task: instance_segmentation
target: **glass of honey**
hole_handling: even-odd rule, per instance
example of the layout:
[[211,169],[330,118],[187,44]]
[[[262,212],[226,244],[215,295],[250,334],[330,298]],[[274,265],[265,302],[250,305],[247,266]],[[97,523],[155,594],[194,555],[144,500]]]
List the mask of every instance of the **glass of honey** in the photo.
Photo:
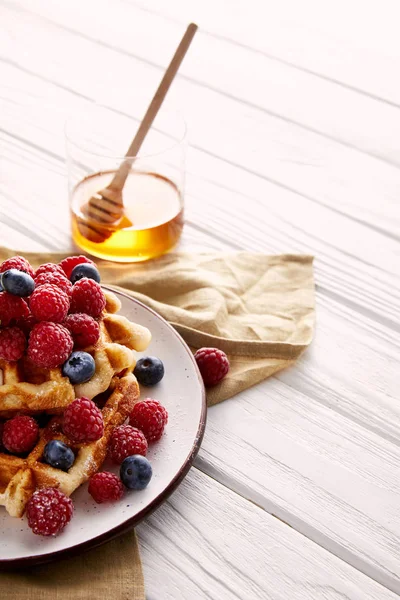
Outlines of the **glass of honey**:
[[[65,127],[72,234],[74,242],[84,251],[99,258],[120,262],[135,262],[147,260],[165,254],[177,244],[183,228],[185,163],[187,146],[187,130],[183,117],[179,114],[161,109],[154,121],[143,143],[137,156],[128,157],[124,156],[140,124],[140,120],[127,114],[95,105],[68,119]],[[101,191],[111,189],[122,164],[127,174],[122,190],[118,191],[118,202],[122,201],[122,207],[105,223],[101,211],[113,210],[112,198],[105,201]],[[100,192],[101,203],[98,217],[89,209]]]

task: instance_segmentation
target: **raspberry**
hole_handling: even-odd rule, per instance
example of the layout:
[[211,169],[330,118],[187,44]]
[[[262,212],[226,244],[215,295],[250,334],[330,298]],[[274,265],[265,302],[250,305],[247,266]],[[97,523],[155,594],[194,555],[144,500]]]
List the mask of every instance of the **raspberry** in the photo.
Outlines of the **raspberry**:
[[0,265],[0,274],[10,269],[16,269],[28,273],[32,277],[34,277],[34,272],[31,266],[27,260],[23,257],[19,256],[15,256],[6,260]]
[[86,263],[95,264],[91,260],[82,255],[78,256],[71,256],[66,258],[61,261],[59,265],[65,273],[68,279],[70,278],[73,268],[79,264]]
[[6,327],[9,325],[13,325],[29,316],[30,312],[29,308],[25,300],[17,296],[10,294],[4,291],[0,293],[0,326]]
[[165,426],[168,421],[168,414],[166,409],[156,400],[148,398],[135,404],[134,408],[130,416],[129,421],[130,425],[139,429],[144,433],[148,443],[156,441],[160,439],[163,433]]
[[142,431],[129,425],[122,425],[114,429],[111,438],[109,448],[109,453],[112,461],[120,465],[126,457],[139,454],[145,456],[146,456],[148,448],[148,444],[145,436]]
[[1,422],[0,420],[0,452],[3,452],[4,448],[2,441],[3,432],[4,428],[4,422]]
[[83,313],[75,313],[67,316],[64,323],[65,327],[71,332],[74,342],[76,348],[84,348],[96,344],[99,338],[100,330],[98,322],[93,319],[93,317]]
[[86,313],[95,318],[100,316],[105,307],[106,303],[105,296],[99,284],[92,279],[86,278],[82,278],[74,284],[72,292],[71,308],[70,313]]
[[10,420],[6,421],[4,425],[2,440],[4,446],[9,452],[19,454],[28,452],[33,449],[38,439],[39,429],[35,420],[29,416],[16,416]]
[[62,268],[58,265],[53,263],[46,263],[42,265],[36,270],[34,277],[36,281],[36,278],[45,273],[57,273],[62,276],[66,277],[64,272]]
[[0,359],[4,359],[8,361],[17,361],[22,357],[26,347],[26,339],[22,330],[17,327],[11,327],[1,330],[0,331]]
[[69,298],[71,298],[72,292],[72,285],[70,281],[63,275],[57,272],[44,272],[35,278],[36,287],[45,284],[50,284],[54,285],[59,288],[66,293]]
[[92,476],[89,482],[88,491],[97,503],[101,503],[109,501],[114,501],[118,500],[122,497],[124,489],[121,481],[115,474],[108,472],[99,472]]
[[95,441],[101,438],[104,432],[104,425],[102,413],[93,401],[85,397],[73,401],[66,409],[64,413],[63,426],[64,433],[72,442],[81,443]]
[[43,488],[34,492],[27,504],[26,512],[29,526],[35,534],[39,535],[48,536],[55,535],[61,532],[71,519],[73,515],[73,504],[70,498],[56,488]]
[[69,309],[70,303],[67,294],[58,287],[50,284],[44,284],[35,289],[30,298],[30,308],[33,315],[38,321],[45,321],[60,322],[64,321]]
[[66,361],[73,348],[73,341],[69,331],[60,324],[47,322],[43,322],[34,326],[29,337],[27,354],[34,364],[40,367],[49,368],[53,368],[57,367]]
[[216,348],[202,348],[196,351],[194,356],[203,379],[205,386],[213,386],[220,382],[228,372],[230,367],[228,358],[224,352]]
[[25,318],[21,319],[17,319],[16,323],[19,328],[24,332],[26,336],[28,336],[33,328],[38,322],[35,318],[30,312],[29,315]]

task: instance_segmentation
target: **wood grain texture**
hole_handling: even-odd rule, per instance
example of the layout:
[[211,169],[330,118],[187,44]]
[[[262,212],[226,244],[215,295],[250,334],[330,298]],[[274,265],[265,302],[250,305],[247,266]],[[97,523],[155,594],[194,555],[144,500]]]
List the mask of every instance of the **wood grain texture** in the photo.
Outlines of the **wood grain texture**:
[[[305,0],[305,13],[291,0],[275,5],[249,0],[248,11],[240,20],[237,2],[232,2],[230,19],[223,18],[225,3],[219,0],[200,3],[150,0],[143,11],[129,1],[100,0],[94,3],[4,0],[0,12],[4,33],[0,42],[0,154],[0,232],[2,242],[24,249],[66,249],[70,247],[62,127],[66,115],[95,100],[131,117],[138,117],[173,49],[180,24],[189,12],[204,25],[171,92],[171,106],[181,103],[188,113],[192,144],[189,155],[186,202],[188,219],[182,247],[195,250],[216,249],[315,253],[318,290],[318,328],[314,343],[296,367],[210,411],[208,431],[196,465],[209,476],[193,473],[189,482],[142,529],[150,598],[201,597],[236,598],[393,598],[355,569],[400,593],[400,488],[398,477],[400,438],[399,374],[400,284],[398,195],[400,184],[396,138],[400,122],[395,85],[390,84],[380,51],[390,51],[390,40],[375,39],[365,48],[361,44],[375,12],[368,6],[359,37],[351,37],[348,23],[339,29],[339,16],[348,10],[351,24],[356,0],[347,9],[341,0],[331,23],[313,0]],[[250,34],[251,10],[263,14],[270,12]],[[254,559],[241,574],[241,547]],[[369,70],[355,71],[370,55],[376,58]],[[259,509],[254,504],[285,521],[302,536]],[[119,85],[119,73],[129,72],[132,79]],[[345,49],[354,48],[344,65]],[[258,575],[267,566],[264,584]],[[343,49],[336,52],[343,33]],[[393,47],[393,65],[399,59]],[[385,0],[387,11],[395,5]]]
[[397,596],[361,574],[251,503],[246,501],[194,468],[185,481],[168,502],[138,528],[145,573],[147,600],[205,599],[248,600],[378,600],[394,600]]
[[[343,305],[322,295],[319,299],[317,339],[297,367],[279,376],[282,383],[269,382],[221,406],[221,411],[210,411],[208,429],[199,464],[205,471],[278,516],[339,556],[393,589],[398,589],[397,571],[400,559],[397,551],[400,528],[396,515],[400,494],[397,477],[398,446],[387,441],[399,442],[400,410],[397,399],[399,380],[397,368],[398,339],[387,329]],[[196,226],[201,218],[195,206],[206,207],[212,231],[222,219],[207,197],[223,198],[198,184],[195,203],[189,199],[189,219],[192,211],[194,227],[186,227],[184,243],[192,249],[230,248],[229,244],[217,241]],[[32,169],[39,181],[46,180],[55,197],[62,197],[65,184],[62,164],[48,154],[46,162],[34,161]],[[32,230],[46,237],[46,231],[54,233],[51,223],[44,225],[34,209],[30,214]],[[356,462],[343,463],[343,456],[356,457],[354,447],[346,444],[346,439],[356,439],[359,449]],[[59,229],[63,205],[66,219],[66,203],[64,199],[51,216]],[[246,248],[246,240],[237,231],[235,248]],[[228,224],[225,216],[223,232],[219,231],[220,240],[226,237]],[[42,206],[43,217],[49,219],[48,207]],[[314,427],[308,420],[316,413]],[[305,442],[307,430],[313,443]],[[386,466],[386,473],[382,475],[381,460]],[[364,503],[365,498],[374,498],[374,503]],[[293,423],[293,431],[289,432],[289,423]],[[390,489],[385,487],[384,482],[390,482]],[[276,433],[277,422],[282,425]],[[60,238],[59,249],[64,246]],[[365,364],[371,367],[366,373]]]
[[[339,295],[389,322],[400,328],[400,299],[399,262],[396,258],[397,241],[370,227],[327,207],[304,195],[276,184],[215,154],[236,147],[231,131],[230,122],[226,121],[224,129],[216,121],[211,132],[201,110],[199,125],[192,128],[192,143],[199,136],[211,150],[204,150],[199,144],[191,150],[188,167],[191,174],[217,182],[216,192],[231,206],[230,212],[238,225],[247,216],[241,214],[243,204],[251,203],[252,212],[263,214],[261,235],[268,251],[304,251],[318,254],[319,281],[321,286]],[[29,141],[34,149],[39,120],[43,141],[52,155],[57,155],[61,161],[64,155],[62,126],[65,116],[82,104],[83,99],[50,84],[10,66],[2,65],[9,83],[5,91],[5,110],[13,129],[13,135]],[[261,144],[267,135],[261,123],[251,120],[247,129],[247,122],[241,109],[232,115],[232,122],[243,123],[240,133],[244,150],[241,154],[244,163],[246,150],[258,144],[259,151],[249,153],[248,160],[262,161],[261,170],[266,162]],[[34,98],[19,99],[19,104],[12,103],[20,87],[25,85],[36,91]],[[28,107],[22,124],[17,115],[21,102]],[[330,180],[325,177],[320,186],[329,189]],[[280,169],[285,170],[286,160],[279,159]],[[303,146],[299,144],[297,151],[300,160]],[[388,214],[398,215],[396,211],[388,207]],[[199,97],[197,102],[205,106],[204,98]],[[43,101],[46,105],[46,113],[42,112]],[[80,77],[86,78],[84,67]],[[223,207],[221,200],[215,211]],[[43,62],[39,54],[36,58],[39,63]],[[33,46],[28,54],[36,53]],[[253,243],[259,244],[255,234]],[[206,222],[207,228],[214,225]],[[303,181],[308,180],[304,172]],[[377,280],[379,285],[371,285]],[[63,77],[58,75],[60,83]]]
[[[226,129],[224,135],[241,137],[241,131],[236,132],[236,127],[263,127],[266,135],[253,136],[253,143],[263,142],[260,157],[262,168],[244,162],[240,155],[239,166],[251,168],[262,175],[326,203],[329,207],[349,211],[358,219],[366,218],[371,210],[377,225],[386,218],[385,205],[376,206],[376,193],[380,193],[380,203],[387,201],[393,206],[397,187],[394,181],[393,195],[390,199],[391,180],[400,174],[378,160],[368,160],[358,152],[344,147],[310,131],[303,120],[299,121],[300,127],[292,123],[278,110],[275,116],[266,114],[264,108],[271,94],[270,70],[266,61],[256,67],[252,57],[245,61],[241,51],[238,60],[234,60],[231,47],[222,41],[212,55],[209,37],[200,30],[190,55],[183,65],[178,84],[172,91],[174,99],[180,98],[195,127],[210,139],[210,133],[221,120]],[[133,114],[156,84],[180,33],[180,26],[119,2],[102,1],[96,4],[97,20],[93,24],[91,3],[72,2],[64,6],[58,6],[46,0],[33,0],[28,11],[26,5],[10,4],[2,11],[3,21],[10,33],[4,44],[8,58],[17,64],[89,98],[100,99],[105,104],[109,98],[113,106]],[[335,97],[338,86],[332,85],[329,95],[321,104],[328,113],[332,135],[341,123],[348,133],[355,124],[353,117],[340,114],[340,121],[331,106],[348,107],[348,98]],[[306,89],[308,103],[314,94],[306,81],[296,87],[296,93],[279,81],[275,87],[279,106],[284,103],[298,104],[298,89]],[[376,101],[377,118],[373,119],[370,111],[366,110],[366,117],[382,130],[385,107]],[[75,61],[65,51],[67,38],[72,41],[81,67],[76,69]],[[260,103],[246,108],[240,93],[243,89]],[[371,127],[371,123],[358,129],[354,137],[361,140]],[[112,29],[107,27],[108,19],[114,19],[118,26],[119,35],[117,41]],[[399,235],[400,224],[387,219],[385,226]],[[329,189],[318,184],[318,175],[329,176]],[[395,130],[396,118],[387,120],[391,140]],[[52,56],[40,62],[46,46],[52,46]],[[358,112],[364,114],[359,105],[360,95],[355,92],[352,97]],[[132,79],[125,85],[124,64],[132,74]],[[210,89],[209,80],[214,71],[217,80],[215,89]],[[354,169],[364,172],[359,182],[354,176]],[[381,176],[388,181],[384,191],[380,186]],[[17,45],[12,34],[14,27],[20,41]],[[106,73],[101,66],[106,63],[111,66]],[[142,84],[139,88],[133,84],[139,77]],[[211,118],[214,112],[215,116],[208,125],[204,117]],[[229,88],[233,81],[237,87],[236,91]],[[233,119],[236,124],[235,130],[230,132]],[[229,158],[215,149],[220,158]],[[314,109],[312,115],[315,123],[317,116]],[[214,65],[211,56],[218,57]],[[231,146],[225,142],[225,152]],[[41,38],[44,44],[34,43]],[[281,162],[286,169],[278,169]],[[301,146],[301,156],[296,156]],[[368,150],[365,143],[361,149]]]
[[[189,19],[195,19],[200,23],[202,31],[210,35],[265,55],[269,58],[311,74],[395,105],[400,106],[400,94],[394,73],[400,64],[400,55],[398,43],[398,31],[395,21],[381,16],[393,14],[398,10],[396,0],[385,0],[381,2],[364,2],[360,0],[340,0],[333,5],[324,5],[317,0],[304,0],[301,4],[288,0],[281,0],[279,4],[271,0],[251,0],[246,3],[246,11],[240,1],[230,1],[230,18],[227,18],[226,3],[222,0],[218,0],[211,6],[206,2],[176,0],[166,3],[162,0],[124,0],[135,6],[139,6],[153,15],[157,14],[178,23],[184,23]],[[253,19],[256,12],[261,18]]]

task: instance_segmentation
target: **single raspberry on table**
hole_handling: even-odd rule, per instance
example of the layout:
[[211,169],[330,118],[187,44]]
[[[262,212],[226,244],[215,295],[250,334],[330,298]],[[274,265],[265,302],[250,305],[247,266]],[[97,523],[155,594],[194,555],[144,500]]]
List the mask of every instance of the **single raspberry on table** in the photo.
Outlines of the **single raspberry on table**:
[[32,450],[38,440],[39,428],[35,420],[29,416],[19,415],[5,422],[3,430],[2,441],[3,445],[9,452],[17,454],[26,453]]
[[35,281],[37,279],[36,278],[45,273],[57,273],[61,276],[66,277],[64,272],[62,268],[58,265],[53,263],[46,263],[39,266],[39,267],[36,271],[34,277]]
[[16,324],[20,321],[25,319],[30,315],[30,311],[28,305],[25,300],[17,296],[10,294],[4,291],[0,293],[0,326],[5,327]]
[[22,357],[26,347],[26,339],[23,331],[19,328],[14,326],[0,330],[0,358],[9,361],[17,361]]
[[90,494],[97,503],[110,502],[118,500],[122,497],[124,490],[122,482],[115,474],[108,472],[99,472],[92,476],[89,482],[88,490]]
[[65,327],[71,332],[74,342],[76,348],[83,348],[94,345],[98,341],[100,333],[100,328],[98,323],[92,316],[82,313],[75,313],[67,316],[64,322]]
[[30,264],[24,257],[19,256],[15,256],[11,258],[4,261],[0,264],[0,274],[10,269],[16,269],[28,273],[32,277],[34,277],[34,271]]
[[63,270],[68,279],[70,278],[73,268],[79,264],[85,263],[89,263],[95,265],[93,261],[82,255],[78,256],[71,256],[64,259],[58,264]]
[[83,397],[73,401],[66,409],[64,413],[63,424],[63,433],[72,441],[78,443],[83,443],[95,441],[101,438],[104,432],[104,425],[102,412],[93,401],[85,397]]
[[27,504],[26,513],[29,526],[35,534],[45,536],[55,535],[61,532],[70,521],[73,515],[73,505],[72,500],[56,488],[43,488],[34,492]]
[[95,318],[99,317],[104,309],[106,304],[105,296],[99,284],[92,279],[86,278],[82,278],[73,285],[70,313],[85,313]]
[[72,285],[70,281],[63,275],[57,272],[44,272],[35,278],[36,288],[44,284],[49,284],[54,285],[59,288],[66,293],[69,298],[71,298],[72,292]]
[[29,303],[32,314],[39,321],[63,322],[68,313],[70,302],[67,294],[58,287],[50,284],[45,284],[36,288],[30,297],[30,301]]
[[130,416],[129,421],[130,425],[141,430],[149,443],[159,440],[163,433],[165,427],[168,421],[168,413],[164,406],[161,405],[159,401],[149,398],[143,400],[136,403]]
[[114,463],[121,464],[126,457],[128,456],[140,454],[141,455],[146,456],[148,448],[148,444],[144,433],[135,427],[128,425],[121,425],[121,426],[114,428],[110,441],[109,448],[109,454]]
[[73,348],[73,341],[70,332],[63,326],[57,323],[45,322],[41,322],[34,326],[29,337],[27,354],[34,364],[40,367],[49,368],[55,368],[65,362],[71,353]]
[[196,351],[194,356],[204,382],[205,386],[213,386],[220,382],[228,372],[230,367],[228,358],[224,352],[216,348],[202,348]]

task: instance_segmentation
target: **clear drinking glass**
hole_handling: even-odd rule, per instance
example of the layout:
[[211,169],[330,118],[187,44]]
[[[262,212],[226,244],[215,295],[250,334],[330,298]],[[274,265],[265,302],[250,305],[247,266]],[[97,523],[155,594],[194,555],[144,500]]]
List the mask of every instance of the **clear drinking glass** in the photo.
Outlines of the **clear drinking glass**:
[[[68,119],[65,127],[72,234],[75,243],[83,250],[97,257],[118,262],[132,262],[143,261],[160,255],[170,250],[179,240],[183,226],[185,162],[187,146],[186,125],[180,114],[160,110],[137,156],[126,159],[125,154],[140,124],[139,120],[112,110],[94,105],[83,112]],[[123,214],[119,213],[118,218],[110,223],[104,224],[101,214],[98,219],[88,207],[92,206],[91,198],[98,192],[110,185],[122,162],[127,165],[128,175],[122,191]]]

